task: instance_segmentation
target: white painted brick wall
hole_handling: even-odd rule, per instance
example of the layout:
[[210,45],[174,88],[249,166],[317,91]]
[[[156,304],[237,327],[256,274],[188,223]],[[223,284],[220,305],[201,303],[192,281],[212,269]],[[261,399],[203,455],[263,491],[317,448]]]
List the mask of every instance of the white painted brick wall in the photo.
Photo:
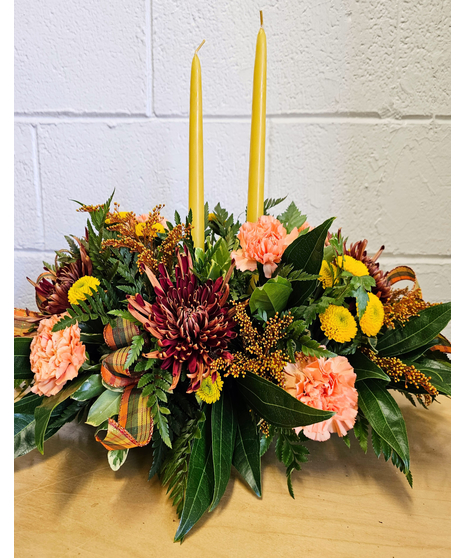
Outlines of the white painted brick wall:
[[76,212],[72,198],[87,203],[101,203],[116,187],[116,198],[123,208],[145,213],[157,203],[166,203],[166,216],[187,211],[189,74],[193,52],[203,39],[207,40],[200,53],[203,83],[206,199],[212,204],[219,202],[239,215],[246,204],[253,63],[260,8],[263,12],[268,45],[266,197],[285,196],[299,204],[314,225],[336,214],[336,224],[353,242],[366,237],[372,252],[385,243],[384,268],[410,263],[417,271],[426,298],[439,302],[450,299],[450,2],[433,0],[328,0],[316,3],[293,0],[280,1],[192,2],[185,0],[84,0],[77,2],[15,0],[15,305],[34,307],[34,291],[24,277],[37,278],[44,260],[53,261],[54,250],[65,247],[62,234],[82,234],[86,216]]

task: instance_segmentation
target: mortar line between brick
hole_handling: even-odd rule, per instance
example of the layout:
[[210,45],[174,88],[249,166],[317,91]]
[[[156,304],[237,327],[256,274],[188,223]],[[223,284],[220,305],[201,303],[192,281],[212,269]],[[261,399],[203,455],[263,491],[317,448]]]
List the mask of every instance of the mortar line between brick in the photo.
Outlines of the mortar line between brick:
[[31,129],[32,139],[33,172],[34,178],[34,188],[35,192],[38,216],[41,223],[41,229],[42,237],[41,239],[42,249],[45,245],[45,229],[43,203],[43,192],[41,179],[38,134],[38,125],[33,125]]
[[154,116],[154,105],[153,94],[154,74],[153,46],[152,41],[153,41],[152,14],[152,0],[145,0],[146,14],[146,62],[147,84],[147,89],[146,93],[147,97],[146,103],[146,115],[150,117]]
[[[450,116],[446,115],[425,116],[417,115],[411,115],[401,118],[382,118],[371,115],[355,114],[341,114],[335,113],[319,114],[297,114],[293,115],[273,114],[267,114],[267,120],[282,124],[305,123],[321,124],[326,123],[393,124],[401,125],[410,124],[415,125],[435,122],[439,125],[452,122]],[[62,114],[58,113],[28,114],[17,113],[15,117],[15,122],[32,124],[83,123],[112,123],[116,122],[127,123],[153,122],[157,121],[174,122],[188,122],[188,115],[154,115],[150,116],[144,115],[102,114]],[[250,123],[250,116],[240,115],[204,115],[204,122],[229,122]]]
[[56,253],[54,250],[48,249],[42,249],[26,248],[22,249],[18,248],[15,248],[14,251],[15,254],[19,254],[23,255],[30,256],[38,254],[41,254],[45,256],[51,256],[55,257]]

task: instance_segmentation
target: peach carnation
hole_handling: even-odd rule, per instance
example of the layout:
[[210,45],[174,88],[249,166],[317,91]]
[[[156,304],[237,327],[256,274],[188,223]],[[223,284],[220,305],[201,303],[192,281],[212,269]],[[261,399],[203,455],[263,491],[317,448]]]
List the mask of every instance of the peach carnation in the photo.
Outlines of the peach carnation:
[[288,363],[285,368],[285,376],[286,380],[285,389],[292,395],[305,404],[318,409],[332,411],[336,413],[333,417],[324,421],[303,427],[298,427],[294,429],[297,434],[303,430],[305,436],[316,441],[324,441],[330,439],[330,433],[336,432],[340,437],[345,436],[348,430],[353,428],[357,414],[358,393],[354,386],[356,378],[355,372],[346,357],[340,356],[329,358],[306,357],[302,356],[294,364]]
[[62,388],[66,382],[76,377],[80,368],[86,359],[85,347],[80,341],[80,329],[76,324],[62,330],[52,333],[52,327],[61,319],[63,313],[41,321],[36,334],[31,343],[31,349],[30,360],[35,382],[32,391],[40,395],[51,396],[57,394]]
[[265,277],[270,278],[277,267],[285,250],[298,236],[298,229],[294,228],[289,234],[279,220],[271,216],[261,216],[256,223],[250,222],[244,223],[240,228],[238,235],[241,247],[240,249],[231,253],[231,257],[234,258],[237,268],[242,271],[249,270],[254,272],[257,268],[257,262],[263,264]]

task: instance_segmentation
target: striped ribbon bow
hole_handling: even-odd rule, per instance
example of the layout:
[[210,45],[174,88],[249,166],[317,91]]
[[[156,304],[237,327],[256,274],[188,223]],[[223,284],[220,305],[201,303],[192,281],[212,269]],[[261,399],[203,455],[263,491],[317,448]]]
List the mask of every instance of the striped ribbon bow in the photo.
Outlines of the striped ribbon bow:
[[119,411],[118,420],[108,419],[108,431],[102,430],[96,433],[95,437],[107,450],[120,450],[147,445],[151,439],[153,431],[153,421],[150,409],[147,405],[148,396],[142,396],[142,390],[137,388],[137,384],[142,374],[126,368],[125,363],[129,353],[131,341],[134,335],[139,335],[139,328],[133,323],[121,318],[117,318],[116,326],[112,327],[108,323],[104,329],[104,338],[107,346],[115,350],[102,361],[101,372],[103,383],[114,388],[124,388],[122,395]]

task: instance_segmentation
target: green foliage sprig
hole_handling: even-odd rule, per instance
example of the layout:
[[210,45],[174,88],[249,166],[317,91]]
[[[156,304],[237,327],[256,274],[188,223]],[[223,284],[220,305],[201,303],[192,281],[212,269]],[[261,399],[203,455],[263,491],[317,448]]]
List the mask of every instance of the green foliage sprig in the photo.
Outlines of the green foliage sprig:
[[277,437],[275,451],[278,460],[283,463],[286,468],[287,483],[289,494],[294,498],[294,493],[291,476],[294,471],[301,470],[301,464],[307,461],[307,456],[309,452],[308,448],[303,445],[298,435],[292,430],[277,428],[276,431]]
[[167,417],[171,412],[169,408],[162,403],[168,404],[168,394],[171,394],[170,389],[172,380],[172,376],[170,372],[155,367],[157,362],[156,359],[142,359],[135,367],[134,372],[147,371],[140,379],[137,387],[142,389],[142,396],[148,396],[147,407],[151,409],[154,423],[158,430],[162,440],[167,446],[171,448],[171,442]]
[[160,475],[162,486],[167,486],[167,493],[173,501],[173,506],[176,506],[176,512],[180,518],[184,504],[187,479],[189,458],[191,451],[191,445],[194,439],[200,439],[200,424],[205,421],[205,414],[199,411],[196,416],[185,423],[180,434],[176,439],[161,468]]

